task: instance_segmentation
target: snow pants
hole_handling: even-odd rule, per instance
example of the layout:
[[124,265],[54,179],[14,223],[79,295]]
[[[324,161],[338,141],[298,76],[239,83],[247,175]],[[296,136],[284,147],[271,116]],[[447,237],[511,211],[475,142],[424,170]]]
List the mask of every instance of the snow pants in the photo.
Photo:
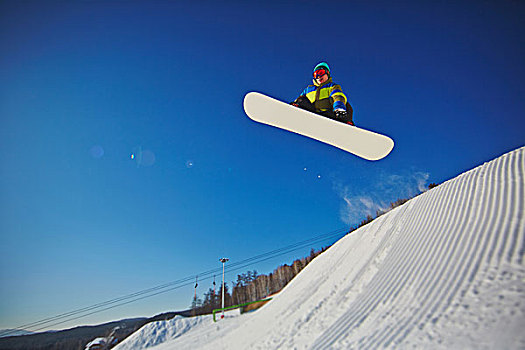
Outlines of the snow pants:
[[351,106],[348,102],[346,103],[347,115],[346,120],[341,120],[336,118],[334,110],[322,111],[318,111],[315,107],[306,96],[301,96],[293,102],[298,105],[298,107],[325,117],[344,123],[353,122],[352,118],[353,116],[353,110]]

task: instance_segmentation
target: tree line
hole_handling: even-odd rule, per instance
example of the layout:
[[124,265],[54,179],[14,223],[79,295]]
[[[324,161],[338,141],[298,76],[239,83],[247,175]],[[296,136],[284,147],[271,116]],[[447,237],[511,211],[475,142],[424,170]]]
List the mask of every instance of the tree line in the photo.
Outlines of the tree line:
[[[309,256],[294,261],[291,265],[285,264],[280,266],[267,275],[259,273],[255,270],[237,275],[237,280],[232,282],[233,288],[231,294],[227,282],[224,286],[225,296],[225,307],[236,305],[259,300],[278,292],[285,286],[309,263],[320,254],[329,248],[325,247],[318,250],[311,249]],[[190,306],[194,315],[210,314],[214,309],[222,308],[222,283],[219,283],[219,288],[210,288],[204,294],[203,299],[195,296]]]

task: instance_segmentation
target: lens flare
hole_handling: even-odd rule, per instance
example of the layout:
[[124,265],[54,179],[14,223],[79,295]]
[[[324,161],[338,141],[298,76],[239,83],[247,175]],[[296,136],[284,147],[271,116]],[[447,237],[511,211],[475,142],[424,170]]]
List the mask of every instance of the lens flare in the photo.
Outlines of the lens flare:
[[99,145],[94,145],[90,150],[90,154],[93,158],[98,159],[102,158],[103,157],[105,152],[104,151],[103,147]]
[[130,159],[136,163],[137,167],[149,167],[155,164],[156,160],[156,156],[155,155],[152,151],[148,150],[143,150],[141,146],[139,146],[134,148],[133,153],[130,154]]

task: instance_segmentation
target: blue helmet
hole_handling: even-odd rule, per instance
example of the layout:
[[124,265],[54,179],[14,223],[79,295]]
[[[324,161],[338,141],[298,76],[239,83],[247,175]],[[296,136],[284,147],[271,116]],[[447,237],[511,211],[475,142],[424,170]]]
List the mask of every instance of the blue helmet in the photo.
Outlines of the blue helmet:
[[326,62],[322,62],[318,64],[317,64],[314,69],[313,72],[314,70],[314,72],[318,70],[318,69],[325,68],[328,72],[330,75],[330,70],[329,66]]

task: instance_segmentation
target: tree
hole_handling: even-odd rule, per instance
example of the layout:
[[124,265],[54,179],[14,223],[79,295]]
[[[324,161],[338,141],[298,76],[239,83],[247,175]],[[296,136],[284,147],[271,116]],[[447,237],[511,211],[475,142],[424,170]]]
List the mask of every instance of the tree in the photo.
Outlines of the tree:
[[[232,298],[230,294],[229,295],[228,285],[226,282],[224,285],[224,292],[225,290],[224,299],[224,307],[228,307],[233,305],[232,302]],[[220,309],[222,306],[222,282],[221,284],[217,295],[218,301],[219,299],[218,306]]]
[[201,307],[202,305],[202,300],[200,298],[196,297],[194,297],[192,303],[190,307],[193,310],[195,310]]
[[221,307],[219,306],[220,304],[219,297],[214,291],[212,288],[208,288],[210,289],[204,294],[204,300],[202,304],[202,311],[205,313],[210,313],[215,309]]

